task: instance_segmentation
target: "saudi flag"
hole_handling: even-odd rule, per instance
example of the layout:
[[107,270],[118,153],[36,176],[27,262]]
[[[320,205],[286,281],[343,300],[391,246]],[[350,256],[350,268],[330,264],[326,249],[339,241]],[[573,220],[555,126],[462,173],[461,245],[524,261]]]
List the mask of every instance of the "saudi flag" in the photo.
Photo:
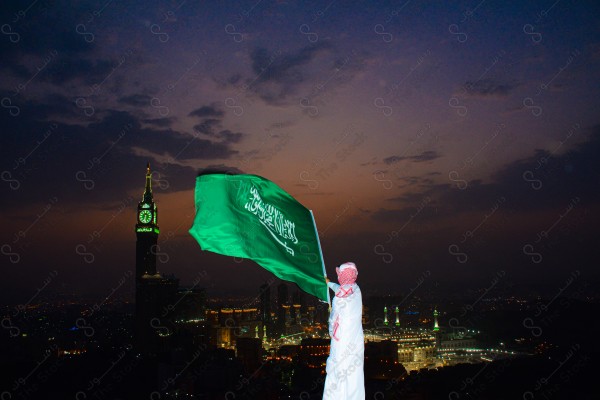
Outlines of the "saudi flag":
[[323,301],[328,301],[328,290],[325,280],[325,271],[318,236],[311,211],[306,208],[273,182],[259,176],[242,174],[234,175],[217,173],[197,176],[195,194],[196,217],[189,232],[198,242],[202,249],[229,256],[251,259],[281,279],[296,283],[301,289]]

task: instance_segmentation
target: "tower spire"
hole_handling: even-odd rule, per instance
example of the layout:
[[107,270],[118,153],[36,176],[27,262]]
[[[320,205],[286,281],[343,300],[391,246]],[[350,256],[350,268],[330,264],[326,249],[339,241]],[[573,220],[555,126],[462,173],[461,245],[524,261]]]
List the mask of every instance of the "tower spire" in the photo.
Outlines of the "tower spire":
[[146,176],[146,182],[145,189],[143,197],[143,202],[152,202],[153,198],[152,193],[152,176],[150,167],[150,163],[148,161],[147,165]]

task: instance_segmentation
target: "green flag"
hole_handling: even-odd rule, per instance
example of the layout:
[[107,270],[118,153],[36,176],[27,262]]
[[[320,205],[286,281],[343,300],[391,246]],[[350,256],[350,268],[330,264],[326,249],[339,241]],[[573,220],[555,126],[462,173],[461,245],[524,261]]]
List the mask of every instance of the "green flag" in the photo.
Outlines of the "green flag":
[[304,291],[324,301],[328,301],[328,290],[325,280],[325,271],[318,236],[311,211],[306,208],[273,182],[259,176],[242,174],[241,175],[217,174],[200,175],[196,178],[195,199],[196,216],[189,232],[198,242],[202,249],[225,255],[251,259],[281,279],[295,283]]

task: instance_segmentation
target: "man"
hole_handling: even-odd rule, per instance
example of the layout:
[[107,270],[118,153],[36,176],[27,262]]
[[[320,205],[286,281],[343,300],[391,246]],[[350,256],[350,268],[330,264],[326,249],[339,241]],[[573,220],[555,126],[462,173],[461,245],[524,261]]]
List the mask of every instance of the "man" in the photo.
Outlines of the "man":
[[360,289],[355,282],[358,274],[356,266],[353,262],[346,262],[336,269],[339,285],[326,279],[328,286],[335,292],[329,322],[329,333],[331,338],[330,353],[326,365],[326,376],[324,389],[323,400],[365,400],[364,377],[364,339],[362,327],[362,299]]

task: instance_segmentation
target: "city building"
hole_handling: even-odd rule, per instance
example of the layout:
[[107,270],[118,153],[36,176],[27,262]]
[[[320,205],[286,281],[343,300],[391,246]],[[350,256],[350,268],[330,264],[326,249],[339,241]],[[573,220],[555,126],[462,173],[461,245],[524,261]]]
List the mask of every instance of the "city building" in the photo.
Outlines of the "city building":
[[279,335],[283,335],[286,331],[285,327],[290,324],[286,324],[289,314],[289,310],[288,291],[286,283],[280,283],[277,288],[277,310],[276,333]]
[[301,340],[301,343],[298,349],[298,362],[312,368],[321,368],[325,366],[329,354],[330,340],[319,338],[306,338]]
[[159,229],[158,222],[158,210],[153,198],[152,187],[152,177],[149,162],[146,171],[146,181],[145,188],[142,198],[137,207],[136,239],[136,285],[135,330],[134,334],[136,350],[143,354],[152,355],[166,349],[168,339],[173,332],[170,322],[174,314],[173,305],[176,300],[179,282],[176,278],[161,275],[156,267],[156,257],[160,250],[158,244]]
[[374,342],[367,342],[365,345],[365,360],[368,360],[382,363],[387,362],[392,362],[398,361],[399,355],[398,346],[398,342],[387,339],[382,341]]
[[260,286],[260,311],[262,320],[265,325],[269,325],[271,321],[271,297],[270,286],[266,283]]
[[244,337],[239,337],[236,341],[236,355],[241,361],[247,373],[252,374],[259,369],[263,362],[262,355],[263,357],[263,350],[261,340],[256,338]]

